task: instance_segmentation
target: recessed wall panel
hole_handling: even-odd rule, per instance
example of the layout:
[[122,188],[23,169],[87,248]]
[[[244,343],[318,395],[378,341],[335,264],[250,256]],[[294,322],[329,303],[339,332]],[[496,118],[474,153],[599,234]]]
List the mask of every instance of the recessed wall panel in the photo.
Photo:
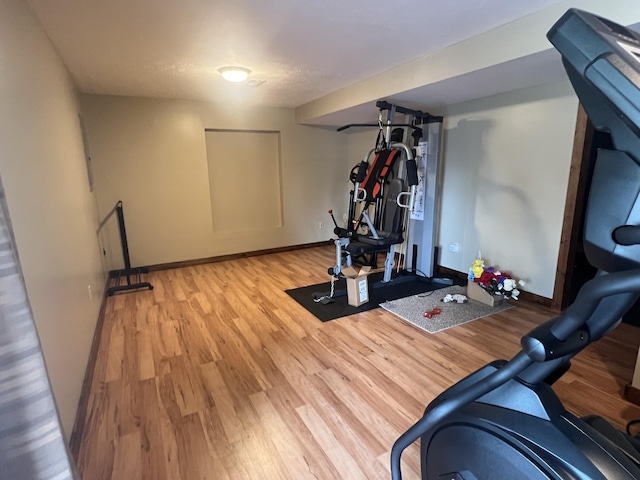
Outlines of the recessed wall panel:
[[279,132],[267,131],[248,131],[206,130],[206,141],[212,216],[214,233],[222,234],[248,232],[282,227],[282,200],[281,195],[280,140]]

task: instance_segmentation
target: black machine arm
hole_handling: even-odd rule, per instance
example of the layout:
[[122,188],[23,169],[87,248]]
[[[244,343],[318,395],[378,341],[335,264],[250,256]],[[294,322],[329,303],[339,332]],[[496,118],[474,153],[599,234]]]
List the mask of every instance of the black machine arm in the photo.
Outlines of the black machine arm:
[[407,181],[410,186],[414,186],[418,185],[419,181],[418,182],[417,166],[415,158],[407,159],[406,165],[407,177]]
[[[396,441],[391,452],[391,471],[393,480],[401,480],[400,460],[402,453],[406,448],[450,414],[519,375],[523,371],[533,367],[536,362],[543,362],[562,357],[570,357],[606,333],[619,320],[618,309],[606,315],[611,309],[602,307],[608,299],[613,301],[607,306],[615,305],[620,295],[626,296],[621,309],[625,311],[640,293],[640,268],[626,271],[597,276],[582,287],[575,302],[563,314],[533,330],[522,339],[523,350],[502,367],[480,381],[469,386],[454,396],[448,397],[431,409]],[[604,309],[603,315],[598,314]]]
[[375,149],[373,149],[368,152],[364,158],[360,163],[355,176],[355,184],[361,184],[365,179],[369,165],[368,159],[371,154]]
[[410,191],[405,193],[409,195],[409,199],[406,204],[401,204],[400,199],[402,194],[398,195],[397,201],[399,206],[412,210],[415,202],[416,188],[418,184],[417,166],[414,154],[412,149],[408,148],[405,144],[393,142],[390,147],[404,150],[407,158],[405,166],[407,175],[407,182],[410,187]]
[[[412,129],[415,131],[419,131],[423,130],[417,125],[422,125],[432,123],[440,123],[443,121],[443,117],[429,114],[429,113],[396,105],[383,100],[381,100],[376,102],[376,107],[381,111],[379,112],[386,111],[391,112],[388,118],[392,119],[395,113],[413,116],[415,122],[410,124],[406,123],[401,124],[395,123],[391,120],[388,125],[384,123],[384,126],[401,127],[407,127]],[[336,129],[339,132],[354,127],[381,127],[380,123],[355,123],[342,126]]]
[[407,182],[409,186],[415,186],[418,184],[417,169],[415,158],[414,154],[412,149],[408,148],[405,144],[395,142],[391,144],[391,148],[395,148],[404,150],[406,154],[407,158],[406,164],[407,176]]
[[380,111],[388,110],[407,115],[411,115],[416,119],[416,123],[421,124],[433,123],[438,122],[442,122],[443,118],[442,116],[435,116],[428,113],[417,110],[411,109],[404,107],[395,105],[383,100],[381,100],[376,102],[376,106]]
[[624,225],[615,229],[612,234],[613,239],[617,244],[627,246],[640,244],[640,226],[632,225]]
[[620,295],[629,295],[637,296],[640,292],[640,269],[632,269],[619,272],[598,276],[583,285],[574,303],[566,309],[565,313],[558,318],[555,325],[551,329],[551,333],[560,340],[564,340],[586,323],[594,330],[592,334],[608,331],[620,318],[609,318],[611,315],[600,318],[593,318],[592,314],[596,311],[602,302]]
[[474,383],[456,395],[447,398],[433,408],[396,440],[391,451],[391,472],[393,480],[401,480],[401,455],[404,450],[451,413],[505,383],[534,362],[534,361],[522,351],[516,357],[495,372],[484,378],[482,382]]
[[[335,131],[340,132],[353,127],[380,127],[380,123],[356,123],[354,124],[350,124],[339,127]],[[394,123],[390,126],[397,127],[407,127],[417,131],[422,131],[421,128],[413,124],[407,124],[405,123],[401,124]]]
[[537,327],[522,338],[521,343],[524,351],[535,361],[542,362],[576,354],[590,343],[599,339],[617,323],[629,306],[629,302],[633,303],[640,292],[640,268],[626,271],[598,276],[586,283],[581,289],[574,303],[561,315]]

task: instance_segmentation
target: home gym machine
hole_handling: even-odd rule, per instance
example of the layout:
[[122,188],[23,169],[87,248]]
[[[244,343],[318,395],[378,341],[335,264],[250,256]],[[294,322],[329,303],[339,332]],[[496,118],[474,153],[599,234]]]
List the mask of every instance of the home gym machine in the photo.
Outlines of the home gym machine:
[[610,133],[615,149],[598,151],[585,217],[584,244],[588,261],[598,268],[598,274],[582,287],[575,301],[564,313],[532,330],[521,339],[522,351],[509,361],[496,361],[480,369],[444,392],[427,407],[424,416],[397,440],[391,451],[392,479],[401,480],[400,461],[403,450],[416,440],[421,439],[421,470],[423,479],[434,480],[535,479],[640,479],[639,439],[624,434],[600,417],[578,418],[566,411],[550,385],[569,368],[569,361],[589,344],[601,338],[615,326],[640,295],[640,35],[612,22],[572,8],[552,28],[546,36],[560,53],[570,80],[590,119],[597,129]]
[[[340,127],[338,131],[354,127],[378,127],[379,131],[375,147],[368,151],[361,162],[352,169],[350,179],[354,188],[350,191],[347,223],[341,228],[329,210],[335,226],[336,264],[327,271],[333,277],[339,276],[344,265],[351,266],[353,257],[363,258],[365,263],[375,267],[378,253],[386,253],[383,282],[390,282],[397,252],[404,258],[405,268],[429,278],[434,274],[437,195],[442,117],[391,104],[385,101],[378,101],[379,119],[377,124],[352,124]],[[395,121],[397,115],[404,115],[404,121],[400,123]],[[405,135],[412,138],[410,147],[404,139]],[[404,247],[401,252],[396,251],[400,247]]]

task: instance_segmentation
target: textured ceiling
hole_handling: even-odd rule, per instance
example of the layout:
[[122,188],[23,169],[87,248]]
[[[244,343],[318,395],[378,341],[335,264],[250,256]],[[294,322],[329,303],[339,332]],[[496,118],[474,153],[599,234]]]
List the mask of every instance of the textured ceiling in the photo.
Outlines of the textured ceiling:
[[[385,0],[237,0],[231,1],[203,0],[27,0],[67,66],[80,91],[88,93],[229,102],[236,98],[254,105],[296,107],[354,83],[555,4],[561,0]],[[229,84],[220,78],[217,69],[227,65],[239,65],[252,69],[251,82],[239,85]]]

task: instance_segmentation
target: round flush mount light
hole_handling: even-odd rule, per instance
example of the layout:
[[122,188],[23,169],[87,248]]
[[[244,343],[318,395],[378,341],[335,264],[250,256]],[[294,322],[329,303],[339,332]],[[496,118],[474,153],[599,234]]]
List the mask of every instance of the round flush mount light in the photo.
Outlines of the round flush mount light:
[[231,82],[242,82],[247,79],[251,72],[248,68],[233,66],[229,66],[227,67],[223,67],[218,70],[224,79]]

